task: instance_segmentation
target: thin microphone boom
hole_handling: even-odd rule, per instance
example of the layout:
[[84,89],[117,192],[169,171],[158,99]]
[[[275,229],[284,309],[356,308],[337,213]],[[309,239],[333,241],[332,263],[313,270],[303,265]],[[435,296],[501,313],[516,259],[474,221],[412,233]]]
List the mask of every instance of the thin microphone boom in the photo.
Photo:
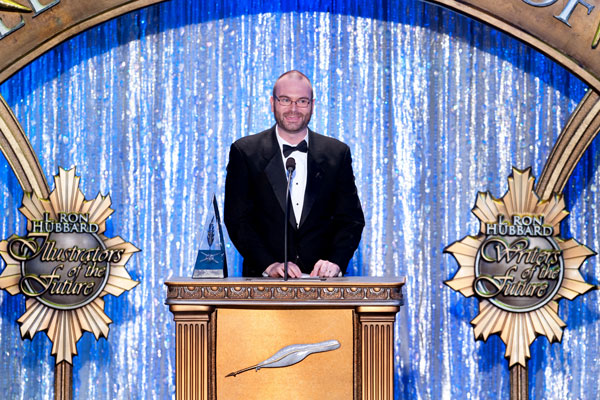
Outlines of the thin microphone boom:
[[290,190],[292,179],[292,175],[296,167],[296,163],[294,158],[290,157],[286,161],[287,180],[286,199],[285,211],[284,230],[284,280],[287,281],[288,279],[288,227],[290,200]]

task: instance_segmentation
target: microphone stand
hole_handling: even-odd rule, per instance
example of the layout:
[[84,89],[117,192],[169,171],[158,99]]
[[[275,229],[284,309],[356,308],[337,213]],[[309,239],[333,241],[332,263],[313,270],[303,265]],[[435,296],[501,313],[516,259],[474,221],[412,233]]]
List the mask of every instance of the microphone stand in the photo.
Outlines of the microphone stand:
[[288,231],[289,219],[290,197],[291,184],[292,180],[292,175],[296,167],[296,163],[294,158],[290,157],[286,161],[287,180],[286,199],[285,211],[284,230],[284,281],[288,281]]

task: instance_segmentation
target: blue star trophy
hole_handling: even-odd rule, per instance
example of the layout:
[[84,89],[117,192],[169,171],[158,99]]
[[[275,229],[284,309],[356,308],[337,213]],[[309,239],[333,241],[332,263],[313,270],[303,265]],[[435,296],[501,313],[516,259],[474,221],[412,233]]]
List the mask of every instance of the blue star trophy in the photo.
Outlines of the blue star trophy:
[[[211,204],[202,233],[200,245],[200,249],[198,252],[192,278],[227,278],[227,267],[224,243],[222,226],[215,195],[213,193]],[[218,228],[218,238],[215,234]]]

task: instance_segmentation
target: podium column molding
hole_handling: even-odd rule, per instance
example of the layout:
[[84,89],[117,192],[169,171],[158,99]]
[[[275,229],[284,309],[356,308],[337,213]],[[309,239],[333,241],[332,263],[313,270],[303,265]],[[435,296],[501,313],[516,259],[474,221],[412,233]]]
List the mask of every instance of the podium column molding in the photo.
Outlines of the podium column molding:
[[394,379],[393,370],[393,338],[395,317],[400,307],[390,306],[362,306],[355,309],[358,315],[361,355],[361,391],[363,400],[393,400]]
[[215,326],[213,307],[196,305],[171,305],[170,308],[174,315],[174,320],[176,324],[176,400],[212,400],[215,396],[215,391],[211,384],[216,380],[209,378],[209,374],[214,374],[215,370],[214,348]]

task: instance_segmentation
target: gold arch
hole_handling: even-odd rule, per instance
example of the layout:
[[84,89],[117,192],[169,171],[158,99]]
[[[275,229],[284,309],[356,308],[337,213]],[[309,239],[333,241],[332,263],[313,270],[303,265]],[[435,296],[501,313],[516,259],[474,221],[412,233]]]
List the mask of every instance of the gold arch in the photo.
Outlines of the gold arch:
[[[83,0],[72,5],[79,9],[86,8],[82,3],[87,3],[91,6],[82,12],[78,10],[78,18],[65,26],[57,25],[49,29],[41,26],[45,24],[45,16],[49,19],[57,16],[50,14],[39,14],[38,19],[39,23],[29,37],[20,40],[26,44],[22,46],[18,39],[10,43],[5,50],[0,41],[0,54],[3,54],[4,61],[0,61],[0,84],[29,63],[66,40],[92,27],[127,13],[165,0]],[[6,158],[24,192],[32,193],[41,198],[48,198],[50,191],[42,167],[24,131],[8,105],[0,94],[0,149]],[[27,15],[23,20],[33,24],[33,16]],[[15,32],[22,35],[24,27]],[[55,9],[46,12],[59,14]],[[69,14],[66,9],[62,14]],[[44,28],[49,32],[44,35]]]
[[[581,43],[580,31],[574,31],[574,41],[566,40],[562,48],[554,26],[540,27],[533,25],[528,30],[527,23],[537,23],[541,16],[552,16],[552,11],[528,6],[521,0],[498,1],[494,0],[429,0],[429,2],[440,5],[485,23],[522,41],[551,58],[588,84],[591,89],[578,106],[563,129],[544,167],[537,189],[542,198],[548,198],[552,192],[561,192],[576,165],[600,128],[600,79],[600,66],[593,58],[589,57],[572,43]],[[6,55],[0,61],[0,83],[42,54],[66,40],[91,27],[126,13],[164,0],[81,0],[77,2],[63,2],[33,19],[31,14],[23,16],[27,29],[23,28],[10,35],[12,40],[0,40],[0,54]],[[49,190],[42,168],[24,132],[8,106],[0,95],[0,148],[25,192],[32,192],[41,197],[47,197]],[[587,30],[593,21],[580,12],[572,18]],[[514,22],[506,18],[511,11],[516,15]],[[69,18],[60,18],[61,14]]]
[[38,159],[28,139],[13,113],[2,97],[0,95],[0,147],[9,164],[16,176],[24,192],[34,193],[37,196],[44,199],[48,198],[50,191],[44,174]]
[[[593,140],[600,131],[600,81],[596,71],[591,71],[584,66],[587,60],[579,60],[565,48],[550,44],[545,38],[551,39],[555,27],[551,24],[539,30],[534,34],[522,29],[522,23],[506,21],[507,9],[512,7],[514,11],[520,12],[522,20],[539,21],[540,17],[532,14],[538,10],[527,6],[522,0],[511,0],[522,8],[519,8],[509,1],[483,0],[458,2],[454,0],[426,0],[432,3],[438,4],[491,26],[514,37],[549,57],[588,84],[591,88],[581,101],[562,130],[546,162],[535,190],[542,199],[548,199],[554,193],[562,192],[575,167]],[[579,43],[580,48],[592,44],[582,39],[577,31],[573,36],[574,41],[567,40],[568,43]],[[551,19],[555,17],[546,11],[545,16],[550,16],[549,21],[562,24]],[[600,25],[589,31],[593,33],[600,29]],[[580,14],[577,22],[581,22],[585,16]],[[598,57],[590,48],[589,54]],[[529,10],[529,14],[522,12]],[[590,24],[592,19],[585,23]]]

